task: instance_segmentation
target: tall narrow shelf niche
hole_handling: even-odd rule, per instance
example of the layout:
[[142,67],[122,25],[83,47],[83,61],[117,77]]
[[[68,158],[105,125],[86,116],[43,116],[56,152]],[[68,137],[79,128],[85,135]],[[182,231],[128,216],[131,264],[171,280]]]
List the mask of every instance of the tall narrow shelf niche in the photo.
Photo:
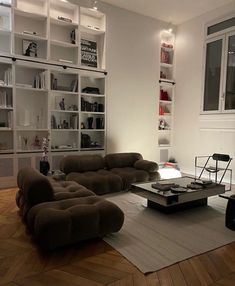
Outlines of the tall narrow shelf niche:
[[15,84],[16,106],[16,152],[20,153],[41,152],[42,137],[48,137],[49,130],[48,127],[48,72],[41,64],[33,67],[28,63],[17,63],[15,67]]
[[80,10],[80,51],[80,64],[83,66],[93,67],[94,68],[105,69],[105,36],[106,18],[104,14],[98,11],[93,9],[85,8],[81,7]]
[[51,0],[50,5],[50,59],[54,61],[58,61],[62,63],[69,64],[78,64],[78,20],[79,22],[78,13],[78,6],[72,4],[68,2],[64,2],[55,0]]
[[106,119],[105,116],[105,77],[96,75],[91,76],[87,76],[83,75],[85,76],[81,76],[81,85],[80,96],[81,112],[80,116],[81,128],[81,150],[105,150],[105,137],[106,139],[105,124]]
[[51,148],[52,152],[64,151],[68,150],[73,151],[78,151],[78,97],[78,92],[79,80],[78,75],[74,70],[68,71],[52,70],[50,73],[50,90],[51,112]]
[[158,112],[158,144],[160,152],[159,161],[164,162],[168,161],[170,154],[170,150],[172,146],[173,115],[174,113],[174,83],[175,85],[174,76],[174,42],[175,38],[174,34],[168,31],[162,31],[161,35],[160,58],[160,64],[159,87]]

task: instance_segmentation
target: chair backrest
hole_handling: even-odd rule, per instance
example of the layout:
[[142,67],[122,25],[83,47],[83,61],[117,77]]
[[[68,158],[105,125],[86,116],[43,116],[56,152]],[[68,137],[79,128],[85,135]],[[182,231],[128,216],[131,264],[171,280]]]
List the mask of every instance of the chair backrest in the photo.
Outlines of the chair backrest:
[[226,154],[224,154],[214,153],[212,156],[213,160],[220,161],[228,162],[230,160],[230,156]]

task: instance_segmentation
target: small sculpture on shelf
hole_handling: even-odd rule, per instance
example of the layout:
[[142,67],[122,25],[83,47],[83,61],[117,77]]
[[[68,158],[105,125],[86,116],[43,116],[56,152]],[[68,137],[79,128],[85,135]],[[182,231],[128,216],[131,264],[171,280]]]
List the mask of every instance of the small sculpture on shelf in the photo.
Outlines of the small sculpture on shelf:
[[28,149],[28,139],[30,139],[26,136],[22,136],[23,142],[23,149],[26,150]]
[[164,119],[160,119],[159,124],[159,130],[162,130],[166,129],[166,123]]
[[38,136],[36,135],[32,144],[30,145],[32,145],[34,149],[40,149],[41,147],[40,140]]
[[59,103],[60,108],[61,110],[65,110],[65,102],[63,97],[62,99]]
[[81,122],[81,129],[85,129],[85,125],[84,122]]

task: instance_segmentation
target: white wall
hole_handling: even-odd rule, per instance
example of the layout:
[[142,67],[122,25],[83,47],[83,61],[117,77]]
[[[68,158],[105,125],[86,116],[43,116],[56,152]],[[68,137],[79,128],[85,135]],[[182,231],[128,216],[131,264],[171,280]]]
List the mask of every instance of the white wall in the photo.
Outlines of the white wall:
[[[187,173],[194,173],[194,157],[198,155],[209,155],[215,152],[226,153],[235,158],[235,121],[235,115],[225,115],[214,117],[200,115],[200,108],[202,92],[203,78],[202,74],[203,66],[203,61],[204,29],[206,23],[217,19],[229,14],[233,11],[235,12],[235,4],[225,6],[210,13],[207,13],[183,24],[177,27],[176,48],[176,88],[174,128],[174,142],[173,155],[178,160],[181,170]],[[235,166],[235,159],[234,159],[232,166],[233,170]]]
[[[158,160],[157,139],[157,97],[158,93],[159,61],[159,36],[161,28],[167,27],[167,24],[163,22],[103,3],[99,3],[99,10],[105,13],[107,18],[107,41],[106,64],[108,73],[107,98],[107,117],[108,139],[107,144],[108,152],[123,152],[134,151],[142,153],[145,158],[154,160]],[[86,1],[78,1],[75,3],[86,4]]]

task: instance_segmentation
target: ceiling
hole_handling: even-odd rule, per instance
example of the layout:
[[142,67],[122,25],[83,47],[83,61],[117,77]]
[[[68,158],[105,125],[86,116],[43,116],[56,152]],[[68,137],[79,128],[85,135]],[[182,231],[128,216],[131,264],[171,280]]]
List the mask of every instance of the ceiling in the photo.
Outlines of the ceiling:
[[126,9],[147,16],[158,19],[177,25],[204,13],[220,7],[227,4],[234,2],[235,6],[235,0],[102,0],[102,1],[118,7]]

